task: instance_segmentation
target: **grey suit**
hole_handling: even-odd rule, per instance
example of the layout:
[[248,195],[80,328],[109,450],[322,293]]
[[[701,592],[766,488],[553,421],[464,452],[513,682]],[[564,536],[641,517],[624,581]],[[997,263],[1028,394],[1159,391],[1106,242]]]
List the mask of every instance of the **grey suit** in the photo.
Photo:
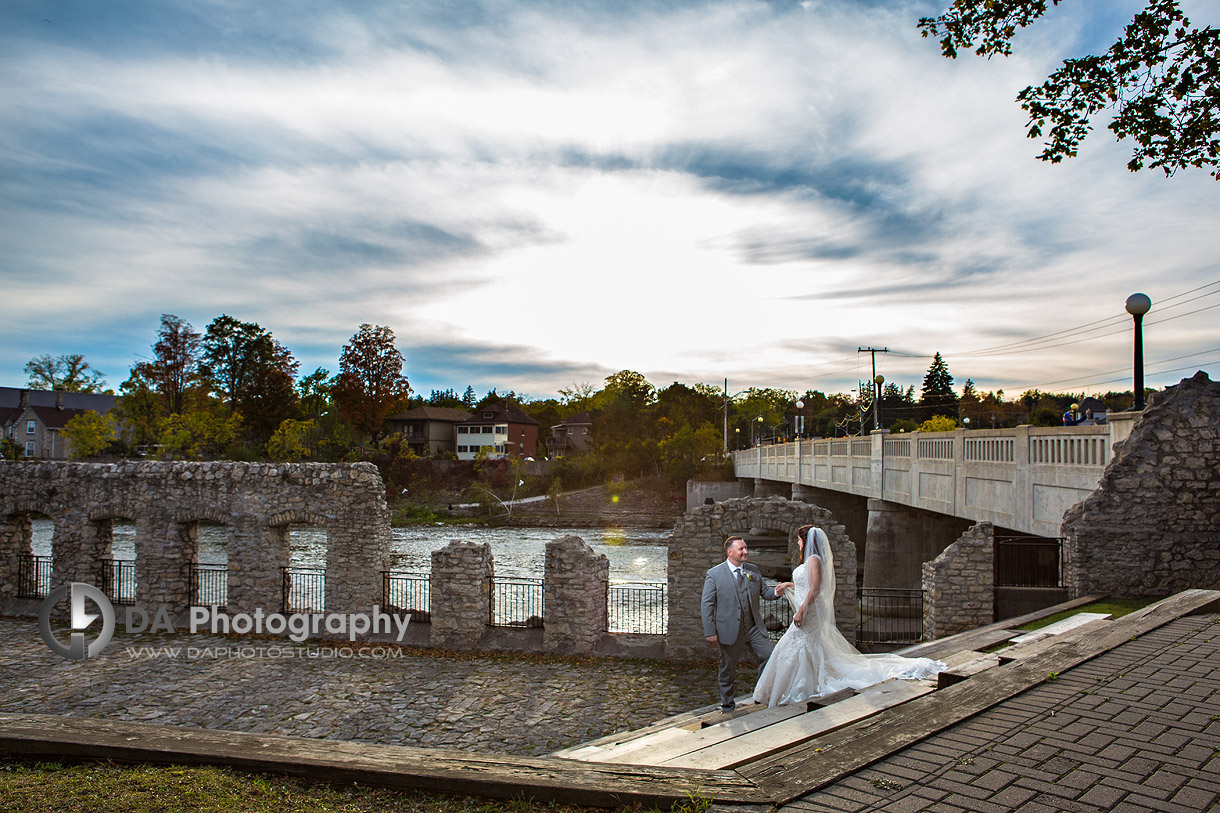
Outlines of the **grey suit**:
[[719,685],[722,708],[731,709],[734,705],[734,693],[738,661],[748,645],[760,660],[764,665],[772,652],[772,645],[766,633],[759,605],[760,596],[770,600],[778,597],[773,587],[764,585],[759,568],[744,562],[740,588],[729,563],[725,561],[707,571],[702,595],[701,608],[705,637],[718,636],[720,652]]

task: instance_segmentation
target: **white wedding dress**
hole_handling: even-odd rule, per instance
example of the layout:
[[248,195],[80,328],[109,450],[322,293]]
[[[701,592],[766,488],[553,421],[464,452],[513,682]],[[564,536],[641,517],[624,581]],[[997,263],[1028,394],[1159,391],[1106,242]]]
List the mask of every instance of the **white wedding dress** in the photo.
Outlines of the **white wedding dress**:
[[835,626],[834,609],[834,578],[833,559],[828,542],[822,529],[814,529],[807,535],[816,537],[806,544],[805,560],[793,573],[794,589],[786,593],[796,608],[803,602],[810,589],[808,563],[815,557],[821,562],[822,585],[811,611],[804,617],[802,626],[791,624],[775,647],[758,680],[753,696],[755,701],[771,706],[797,703],[846,688],[861,689],[892,678],[907,679],[929,678],[946,668],[943,663],[926,658],[908,658],[892,654],[862,654],[845,639]]

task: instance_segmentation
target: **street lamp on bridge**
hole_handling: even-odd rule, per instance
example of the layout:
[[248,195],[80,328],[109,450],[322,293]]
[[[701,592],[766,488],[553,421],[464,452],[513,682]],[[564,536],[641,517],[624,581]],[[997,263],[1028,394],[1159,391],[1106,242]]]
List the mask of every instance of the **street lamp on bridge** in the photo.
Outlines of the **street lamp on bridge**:
[[1125,309],[1133,316],[1134,322],[1134,394],[1133,411],[1141,411],[1145,408],[1144,393],[1142,340],[1142,318],[1150,309],[1152,303],[1150,298],[1144,293],[1135,293],[1128,297],[1125,304]]

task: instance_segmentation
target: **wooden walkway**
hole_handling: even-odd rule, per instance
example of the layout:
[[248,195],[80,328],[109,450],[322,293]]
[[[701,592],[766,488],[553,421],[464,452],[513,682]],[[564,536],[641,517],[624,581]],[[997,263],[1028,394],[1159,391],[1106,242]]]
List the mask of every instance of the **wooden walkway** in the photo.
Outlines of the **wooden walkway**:
[[[1220,591],[1189,590],[1116,620],[1086,616],[1045,630],[992,654],[981,651],[1023,636],[1000,624],[911,648],[905,654],[937,657],[950,666],[936,681],[889,681],[858,692],[847,691],[806,704],[771,708],[750,704],[727,716],[715,705],[672,717],[639,730],[615,734],[543,757],[522,757],[203,730],[48,715],[0,714],[0,752],[167,763],[223,764],[245,769],[297,774],[320,780],[348,781],[507,798],[526,798],[613,807],[635,804],[666,806],[699,794],[721,805],[783,805],[1054,677],[1066,670],[1182,616],[1220,612]],[[1016,627],[1026,619],[1012,619],[1005,623]]]

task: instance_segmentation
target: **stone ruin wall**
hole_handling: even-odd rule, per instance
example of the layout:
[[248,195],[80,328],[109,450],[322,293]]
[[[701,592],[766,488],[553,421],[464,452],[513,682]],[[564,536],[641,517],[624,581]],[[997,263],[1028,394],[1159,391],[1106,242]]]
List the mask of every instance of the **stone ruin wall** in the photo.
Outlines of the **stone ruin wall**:
[[1189,588],[1215,589],[1220,583],[1220,382],[1213,382],[1202,372],[1153,396],[1125,441],[1115,445],[1113,458],[1106,468],[1096,491],[1066,512],[1063,521],[1065,585],[1073,598],[1096,593],[1117,596],[1164,596]]
[[933,640],[991,624],[995,619],[995,532],[991,523],[983,522],[975,525],[933,560],[922,564],[922,587],[925,596],[924,627],[924,640]]
[[710,505],[701,505],[687,511],[677,522],[671,536],[668,551],[668,603],[669,611],[666,653],[668,658],[679,660],[701,660],[715,658],[717,654],[704,640],[700,605],[706,571],[725,560],[723,541],[730,535],[747,533],[753,528],[785,531],[789,538],[789,562],[797,561],[799,546],[795,539],[795,530],[805,524],[817,525],[827,534],[834,557],[837,584],[835,606],[837,627],[850,642],[855,640],[857,615],[856,592],[857,559],[855,545],[829,511],[810,504],[778,497],[763,498],[734,498]]
[[282,568],[289,564],[289,525],[298,521],[324,527],[327,533],[327,609],[331,612],[368,612],[381,601],[381,570],[385,569],[390,540],[389,517],[381,477],[373,464],[270,464],[231,462],[139,462],[108,464],[48,462],[0,462],[0,609],[10,605],[17,594],[18,554],[30,553],[30,512],[46,514],[54,524],[52,589],[71,580],[101,585],[103,563],[112,556],[112,520],[122,518],[135,522],[137,604],[184,610],[190,603],[190,565],[198,561],[198,522],[212,522],[228,526],[228,607],[231,612],[278,611],[282,603]]

